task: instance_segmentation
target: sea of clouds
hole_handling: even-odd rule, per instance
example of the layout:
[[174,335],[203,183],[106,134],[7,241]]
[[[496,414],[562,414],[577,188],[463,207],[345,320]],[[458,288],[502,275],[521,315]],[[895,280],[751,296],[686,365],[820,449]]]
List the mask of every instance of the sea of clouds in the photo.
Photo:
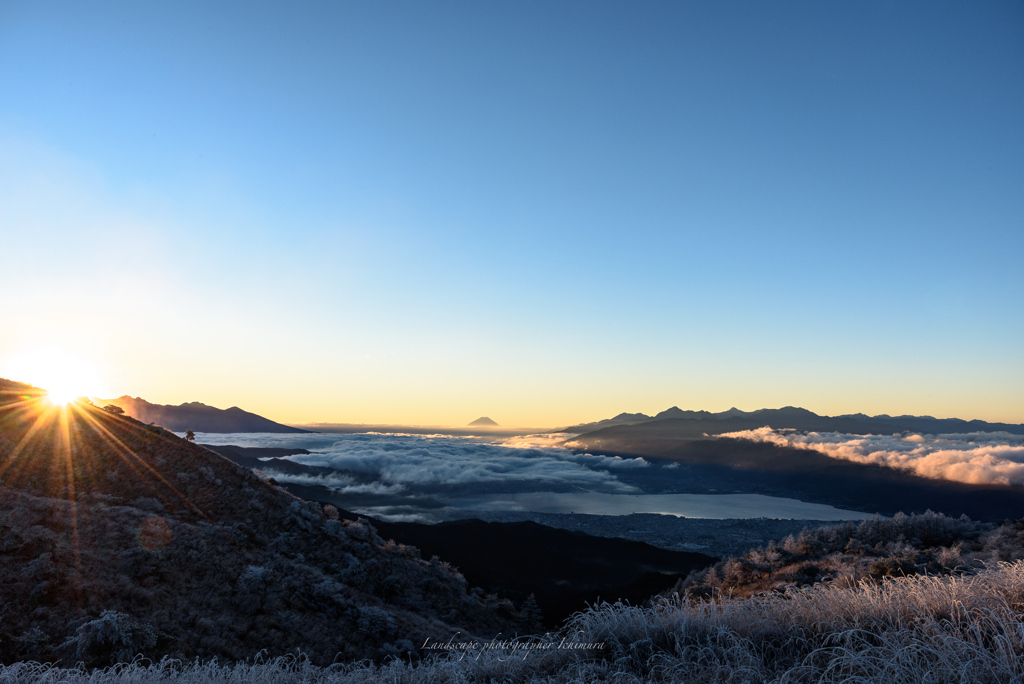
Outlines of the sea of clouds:
[[722,434],[718,437],[771,443],[781,446],[813,450],[832,457],[861,463],[880,465],[905,470],[924,477],[973,484],[1024,485],[1024,437],[1003,432],[927,435],[859,435],[831,432],[801,432],[793,430],[779,430],[765,427],[757,429]]
[[414,485],[445,485],[479,483],[523,483],[543,488],[566,486],[611,493],[636,493],[635,488],[620,481],[614,473],[651,466],[649,462],[641,458],[628,459],[577,453],[557,445],[571,435],[552,434],[533,435],[497,440],[463,437],[385,433],[333,434],[224,434],[197,433],[197,442],[214,445],[233,444],[237,446],[303,448],[315,453],[289,456],[288,460],[306,465],[330,468],[335,472],[317,476],[273,473],[276,480],[304,484],[321,484],[344,493],[399,493]]

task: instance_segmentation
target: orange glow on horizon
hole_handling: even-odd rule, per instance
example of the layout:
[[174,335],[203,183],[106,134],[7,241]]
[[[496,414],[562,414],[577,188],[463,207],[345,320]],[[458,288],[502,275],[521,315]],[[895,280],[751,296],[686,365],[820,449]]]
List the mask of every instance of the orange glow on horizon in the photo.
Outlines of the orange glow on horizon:
[[20,357],[11,363],[7,372],[8,377],[23,382],[27,382],[46,391],[49,403],[55,406],[64,406],[82,397],[104,395],[105,389],[92,365],[67,354],[56,348],[46,347]]

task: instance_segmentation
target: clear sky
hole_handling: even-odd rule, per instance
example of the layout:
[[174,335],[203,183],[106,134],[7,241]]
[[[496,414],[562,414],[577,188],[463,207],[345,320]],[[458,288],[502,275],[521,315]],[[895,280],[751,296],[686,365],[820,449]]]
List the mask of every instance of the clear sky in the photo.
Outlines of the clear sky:
[[195,400],[222,407],[238,405],[277,420],[461,424],[486,414],[503,424],[551,426],[636,411],[802,406],[821,413],[909,413],[1024,422],[1024,4],[1017,2],[293,2],[0,2],[0,267],[6,288],[0,303],[0,376],[27,368],[23,359],[60,357],[92,369],[106,396],[129,394],[163,404]]

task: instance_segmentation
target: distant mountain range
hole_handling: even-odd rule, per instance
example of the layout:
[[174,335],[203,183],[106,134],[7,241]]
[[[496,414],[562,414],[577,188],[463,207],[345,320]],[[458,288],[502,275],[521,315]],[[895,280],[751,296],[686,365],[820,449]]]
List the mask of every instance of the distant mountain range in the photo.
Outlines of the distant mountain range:
[[102,406],[112,404],[120,407],[131,417],[143,423],[156,424],[176,432],[182,432],[190,429],[197,432],[218,433],[267,432],[272,433],[304,433],[308,431],[278,423],[253,413],[235,407],[220,409],[197,402],[185,403],[177,406],[153,404],[140,398],[131,397],[126,395],[116,399],[106,400],[97,400],[97,405]]
[[[555,431],[582,434],[617,426],[647,424],[643,432],[669,432],[681,437],[690,433],[693,437],[769,426],[773,428],[839,432],[853,434],[888,434],[896,432],[918,432],[930,434],[984,432],[1005,432],[1024,435],[1024,424],[990,423],[979,420],[965,420],[957,418],[939,419],[929,416],[917,416],[903,415],[894,417],[884,414],[871,416],[861,413],[836,416],[822,416],[800,407],[787,407],[776,409],[761,409],[749,412],[734,408],[718,413],[688,410],[672,407],[653,416],[637,413],[622,413],[609,419],[561,428]],[[673,421],[659,426],[652,425],[663,421]],[[689,421],[689,423],[679,423],[674,421]]]
[[482,417],[473,421],[468,425],[473,426],[498,426],[498,423],[497,423],[488,417]]

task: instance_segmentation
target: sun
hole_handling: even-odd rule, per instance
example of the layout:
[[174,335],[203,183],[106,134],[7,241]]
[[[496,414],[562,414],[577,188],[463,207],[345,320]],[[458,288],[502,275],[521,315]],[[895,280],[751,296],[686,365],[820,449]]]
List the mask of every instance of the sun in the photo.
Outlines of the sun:
[[10,379],[29,383],[47,391],[47,398],[53,405],[64,405],[80,397],[87,396],[98,396],[104,394],[104,389],[95,370],[90,364],[54,348],[43,348],[19,358],[11,363],[8,371]]
[[47,388],[47,399],[51,404],[58,405],[64,405],[83,395],[84,394],[72,389],[73,385],[59,386],[53,387],[51,382],[51,387]]

